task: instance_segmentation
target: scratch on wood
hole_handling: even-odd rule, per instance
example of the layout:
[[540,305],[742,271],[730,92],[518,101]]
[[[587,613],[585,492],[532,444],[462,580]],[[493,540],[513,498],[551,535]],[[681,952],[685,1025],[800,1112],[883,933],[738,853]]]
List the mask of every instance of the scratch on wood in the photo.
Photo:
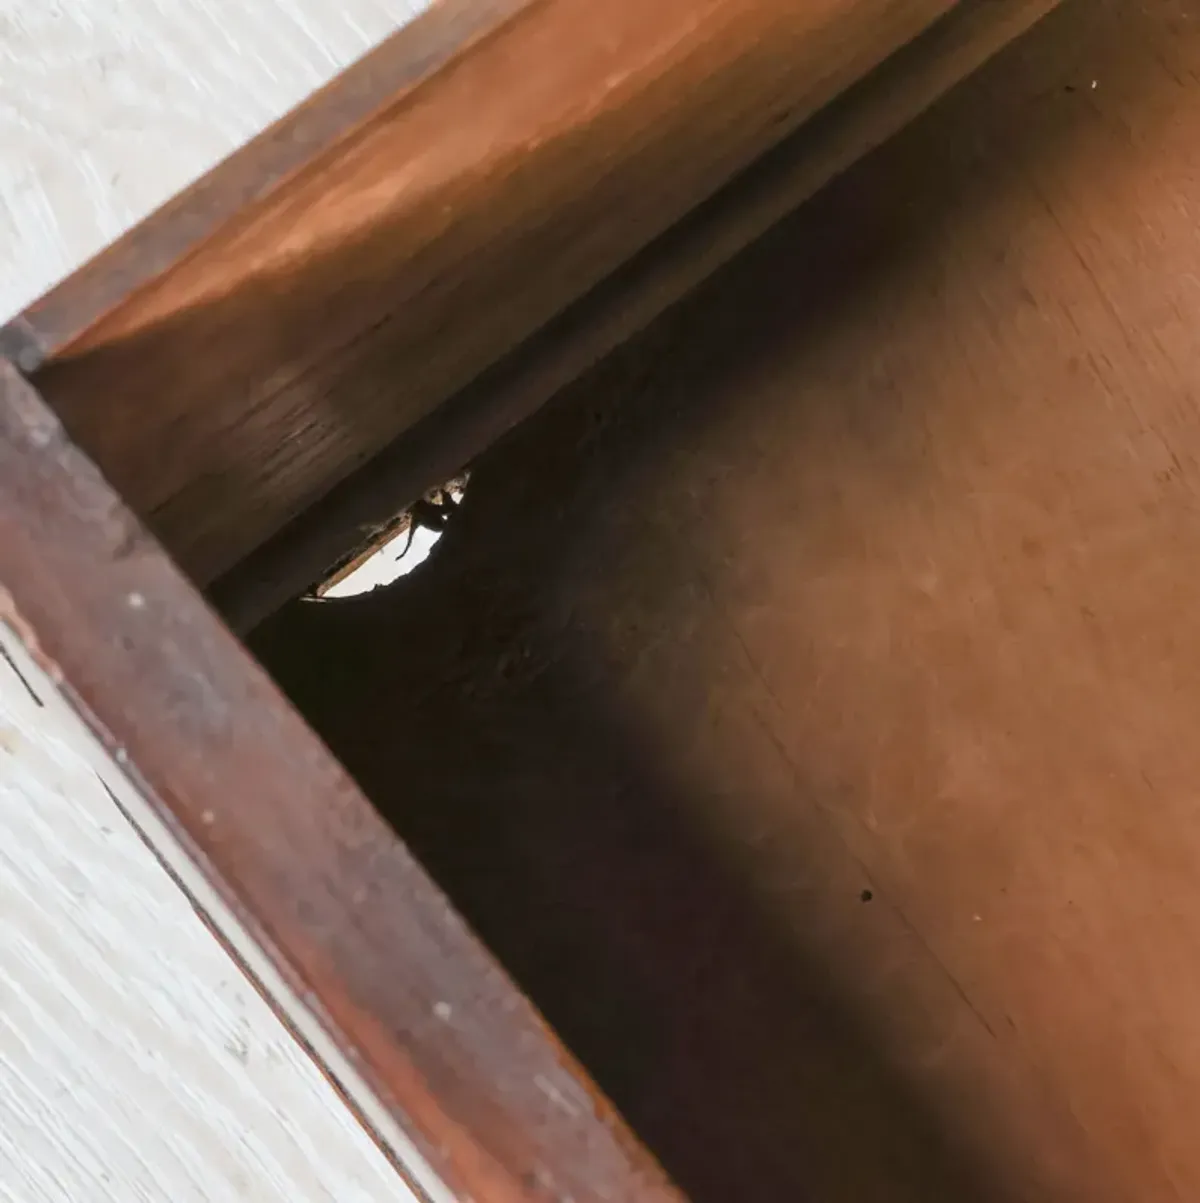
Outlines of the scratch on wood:
[[0,642],[0,656],[10,668],[23,685],[30,696],[39,708],[44,708],[45,704],[28,680],[21,671],[12,655],[4,645]]

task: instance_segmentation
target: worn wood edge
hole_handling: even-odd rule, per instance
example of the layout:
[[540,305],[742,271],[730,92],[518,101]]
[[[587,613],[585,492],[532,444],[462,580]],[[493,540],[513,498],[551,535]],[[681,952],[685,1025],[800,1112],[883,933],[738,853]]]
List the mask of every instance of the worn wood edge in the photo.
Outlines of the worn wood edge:
[[955,5],[959,0],[826,0],[796,7],[783,0],[673,0],[649,7],[633,0],[597,7],[588,0],[539,0],[462,52],[421,86],[385,106],[265,198],[217,228],[204,244],[114,306],[37,368],[36,384],[77,439],[196,580],[206,585],[539,328],[787,133]]
[[[0,621],[7,625],[114,761],[178,847],[337,1049],[437,1176],[456,1197],[523,1203],[557,1200],[677,1203],[678,1192],[567,1053],[297,714],[201,600],[69,438],[48,407],[10,363],[0,359]],[[302,881],[326,885],[316,853],[308,864],[295,827],[327,825],[325,806],[339,809],[343,840],[333,866],[336,901],[291,896],[284,887],[295,862]],[[349,884],[354,853],[384,861],[390,899],[358,900],[357,925],[337,927],[354,903]],[[380,916],[410,925],[404,937],[419,946],[397,975],[389,958],[406,955],[380,929]],[[399,991],[410,1003],[398,1014],[380,998],[358,998],[364,974],[384,993]],[[265,805],[278,828],[250,833],[242,804]],[[420,980],[431,1014],[415,1014],[411,996]],[[339,832],[318,830],[311,835],[325,854]],[[286,912],[299,903],[301,920]]]
[[352,1063],[304,1005],[220,895],[200,872],[130,778],[104,749],[91,728],[70,703],[62,687],[34,657],[32,647],[37,637],[26,626],[23,638],[17,629],[23,626],[5,589],[0,592],[0,631],[0,655],[42,707],[50,700],[71,726],[86,759],[109,798],[238,969],[312,1061],[421,1203],[454,1203],[454,1198],[412,1141],[379,1102]]
[[451,476],[623,342],[639,332],[859,158],[881,144],[1058,5],[1061,0],[963,0],[954,10],[909,44],[567,311],[501,364],[398,439],[370,463],[211,585],[208,597],[234,629],[245,632],[308,587],[369,528],[386,522],[423,493]]
[[522,11],[547,0],[438,0],[300,104],[181,191],[0,328],[0,353],[29,375],[112,310],[197,253],[220,228],[236,229],[262,204],[307,171],[325,169],[342,144],[381,110],[395,105]]

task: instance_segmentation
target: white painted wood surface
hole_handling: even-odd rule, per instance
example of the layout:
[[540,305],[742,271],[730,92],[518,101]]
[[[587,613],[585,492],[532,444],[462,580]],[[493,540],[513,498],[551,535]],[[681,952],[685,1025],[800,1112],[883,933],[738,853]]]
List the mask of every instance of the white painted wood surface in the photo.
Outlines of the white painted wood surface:
[[8,317],[429,4],[427,0],[0,0],[0,319]]
[[[0,657],[0,1200],[4,1203],[263,1203],[267,1201],[364,1203],[412,1197],[386,1158],[217,942],[133,830],[97,775],[94,754],[72,714],[50,695],[37,705],[12,667]],[[0,320],[14,312],[406,20],[422,0],[0,0]]]

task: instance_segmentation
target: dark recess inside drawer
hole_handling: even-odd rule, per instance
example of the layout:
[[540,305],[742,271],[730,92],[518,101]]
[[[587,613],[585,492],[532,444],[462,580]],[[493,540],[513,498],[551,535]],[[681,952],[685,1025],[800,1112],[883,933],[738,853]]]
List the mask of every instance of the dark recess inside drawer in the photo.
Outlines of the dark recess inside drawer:
[[[926,223],[881,200],[881,187],[967,206],[952,183],[930,190],[922,183],[920,132],[857,170],[475,463],[465,499],[428,562],[392,586],[353,600],[294,603],[256,630],[252,648],[677,1182],[698,1203],[1000,1198],[995,1176],[968,1151],[973,1137],[914,1073],[904,1043],[923,1050],[962,1002],[938,973],[925,973],[929,952],[828,816],[848,803],[825,774],[810,780],[785,730],[794,704],[816,685],[804,613],[838,499],[811,492],[826,423],[838,421],[837,373],[871,315],[862,298],[899,287],[922,252]],[[771,666],[742,627],[743,604],[789,615]],[[855,415],[885,442],[898,414],[894,391],[871,389]],[[796,695],[781,697],[774,678],[783,671]]]
[[870,1199],[989,1198],[989,1190],[880,1045],[870,1014],[843,992],[840,975],[859,972],[838,940],[842,927],[856,940],[908,940],[809,796],[814,789],[759,719],[771,693],[725,610],[720,579],[740,547],[733,534],[745,522],[775,540],[780,520],[807,523],[781,494],[777,460],[726,437],[746,417],[740,379],[758,372],[808,308],[781,256],[827,290],[831,263],[789,229],[521,428],[476,463],[464,501],[430,559],[396,584],[355,600],[293,603],[255,633],[254,651],[686,1193],[698,1203],[768,1203],[803,1198],[859,1203]]
[[[346,602],[294,602],[253,632],[251,647],[686,1193],[698,1203],[1082,1199],[1172,1198],[1166,1165],[1135,1134],[1178,1125],[1152,1039],[1096,1068],[1098,1052],[1171,1030],[1175,975],[1192,938],[1148,850],[1167,840],[1151,776],[1195,741],[1167,738],[1196,712],[1177,632],[1196,608],[1189,503],[1144,437],[1101,385],[1109,368],[1186,444],[1170,405],[1195,377],[1186,338],[1155,344],[1134,319],[1114,335],[1119,307],[1150,309],[1190,236],[1177,219],[1196,123],[1168,100],[1200,53],[1198,35],[1167,32],[1171,7],[1112,3],[1066,7],[475,462],[465,501],[427,564],[389,589]],[[1130,962],[1159,976],[1157,990],[1125,994]],[[1126,254],[1148,211],[1163,237]],[[1121,845],[1120,872],[1088,850]],[[1157,915],[1152,946],[1129,914]],[[1137,539],[1117,536],[1137,509]]]

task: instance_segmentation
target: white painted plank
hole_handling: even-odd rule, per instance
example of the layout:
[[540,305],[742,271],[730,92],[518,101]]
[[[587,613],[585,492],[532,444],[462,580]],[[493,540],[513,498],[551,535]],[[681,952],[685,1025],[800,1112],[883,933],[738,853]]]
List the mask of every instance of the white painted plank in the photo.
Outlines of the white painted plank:
[[428,5],[428,0],[0,0],[0,321],[10,316]]
[[22,1203],[92,1199],[177,1201],[181,1203],[287,1200],[376,1202],[403,1194],[395,1172],[331,1087],[204,926],[106,793],[74,717],[41,683],[38,706],[8,661],[0,660],[0,1199]]

